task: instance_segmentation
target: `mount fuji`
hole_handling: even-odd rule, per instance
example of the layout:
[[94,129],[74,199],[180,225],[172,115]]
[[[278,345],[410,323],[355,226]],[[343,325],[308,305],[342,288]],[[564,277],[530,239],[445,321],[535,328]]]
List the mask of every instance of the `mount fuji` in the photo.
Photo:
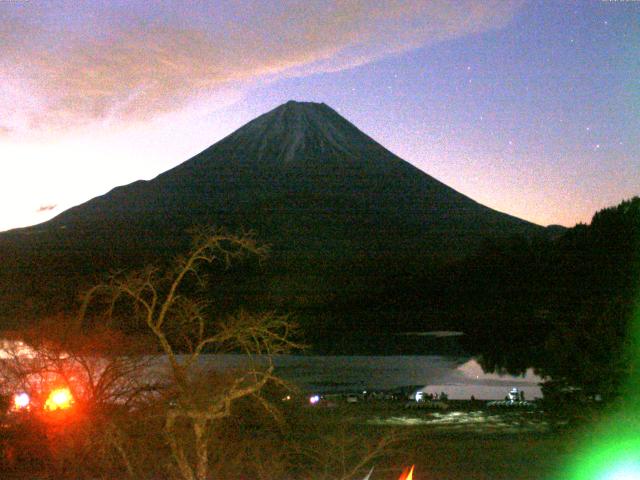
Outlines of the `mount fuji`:
[[[371,319],[380,312],[371,298],[388,296],[388,287],[398,284],[398,278],[423,269],[423,265],[463,257],[489,238],[543,234],[544,228],[477,203],[394,155],[325,104],[290,101],[256,118],[222,140],[183,163],[149,181],[137,181],[72,208],[45,223],[0,234],[0,278],[4,308],[0,319],[15,318],[21,300],[68,298],[93,276],[110,269],[132,268],[176,254],[188,245],[188,228],[197,225],[221,226],[230,230],[253,229],[259,239],[271,245],[272,259],[259,294],[261,302],[284,308],[303,309],[322,332],[335,328],[337,313],[327,313],[326,304],[346,306],[347,311],[366,298],[371,310],[362,315]],[[396,329],[406,314],[390,322]],[[30,316],[37,316],[41,308],[34,308]]]

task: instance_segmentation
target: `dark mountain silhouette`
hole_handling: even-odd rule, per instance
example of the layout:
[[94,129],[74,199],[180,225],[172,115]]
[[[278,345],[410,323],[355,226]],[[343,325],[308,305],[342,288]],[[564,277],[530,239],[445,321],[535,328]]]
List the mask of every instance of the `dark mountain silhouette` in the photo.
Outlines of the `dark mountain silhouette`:
[[[390,318],[389,330],[402,329],[407,315],[395,316],[381,312],[390,295],[388,289],[400,288],[408,277],[425,269],[428,265],[469,254],[488,237],[507,237],[515,234],[534,235],[545,231],[541,227],[481,205],[407,163],[371,139],[325,104],[291,102],[264,114],[191,159],[149,181],[134,182],[68,210],[44,224],[0,234],[2,297],[5,301],[5,318],[15,315],[23,307],[14,306],[26,300],[65,298],[93,276],[108,269],[133,267],[176,253],[188,244],[187,228],[197,225],[223,226],[231,230],[250,229],[272,246],[272,260],[264,276],[265,287],[246,287],[244,291],[258,288],[255,298],[277,307],[298,309],[302,303],[309,321],[328,326],[317,331],[329,331],[338,325],[368,324],[367,316]],[[377,296],[381,299],[367,315],[358,304]],[[339,311],[357,311],[362,318],[341,322]]]

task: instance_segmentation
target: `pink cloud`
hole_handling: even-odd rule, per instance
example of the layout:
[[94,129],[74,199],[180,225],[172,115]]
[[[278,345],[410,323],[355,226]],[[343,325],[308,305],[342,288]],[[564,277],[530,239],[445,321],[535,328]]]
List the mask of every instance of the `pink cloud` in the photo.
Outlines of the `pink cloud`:
[[57,206],[56,204],[51,204],[53,205],[45,205],[41,206],[37,209],[37,213],[41,213],[50,211],[54,210]]
[[[240,20],[221,17],[207,5],[194,4],[181,12],[166,12],[167,6],[160,2],[148,2],[142,15],[116,22],[111,15],[98,11],[89,27],[68,28],[49,19],[56,4],[30,2],[11,12],[0,26],[0,42],[7,46],[0,54],[0,68],[9,74],[0,78],[0,111],[7,112],[4,130],[46,130],[65,129],[96,121],[146,120],[160,114],[179,110],[222,89],[241,89],[256,81],[347,69],[398,53],[448,39],[502,27],[513,18],[520,2],[509,1],[467,0],[458,2],[409,0],[404,1],[340,0],[335,2],[293,1],[283,2],[277,12],[258,3],[246,4],[251,13]],[[147,18],[165,18],[150,23]]]

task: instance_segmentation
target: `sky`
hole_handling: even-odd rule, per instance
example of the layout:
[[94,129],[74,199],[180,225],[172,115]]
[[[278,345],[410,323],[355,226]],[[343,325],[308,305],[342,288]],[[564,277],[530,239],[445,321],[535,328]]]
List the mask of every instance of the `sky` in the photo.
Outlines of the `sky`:
[[595,211],[640,194],[640,1],[413,0],[270,0],[164,1],[0,0],[0,231],[40,223],[77,204],[139,179],[150,179],[195,155],[253,118],[289,100],[324,102],[387,148],[425,172],[484,205],[542,225],[588,222]]

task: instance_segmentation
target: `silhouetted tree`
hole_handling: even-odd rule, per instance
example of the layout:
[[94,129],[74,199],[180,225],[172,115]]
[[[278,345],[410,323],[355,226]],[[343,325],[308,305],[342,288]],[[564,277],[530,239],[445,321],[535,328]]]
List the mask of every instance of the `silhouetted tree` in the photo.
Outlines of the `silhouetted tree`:
[[607,401],[617,396],[630,368],[630,336],[632,315],[640,281],[640,197],[596,213],[590,225],[578,224],[553,241],[509,242],[486,247],[475,258],[474,263],[466,263],[472,281],[462,286],[472,307],[466,315],[475,321],[467,324],[471,348],[481,356],[481,364],[488,370],[505,370],[516,373],[532,366],[559,388],[579,388],[585,396],[601,395]]

